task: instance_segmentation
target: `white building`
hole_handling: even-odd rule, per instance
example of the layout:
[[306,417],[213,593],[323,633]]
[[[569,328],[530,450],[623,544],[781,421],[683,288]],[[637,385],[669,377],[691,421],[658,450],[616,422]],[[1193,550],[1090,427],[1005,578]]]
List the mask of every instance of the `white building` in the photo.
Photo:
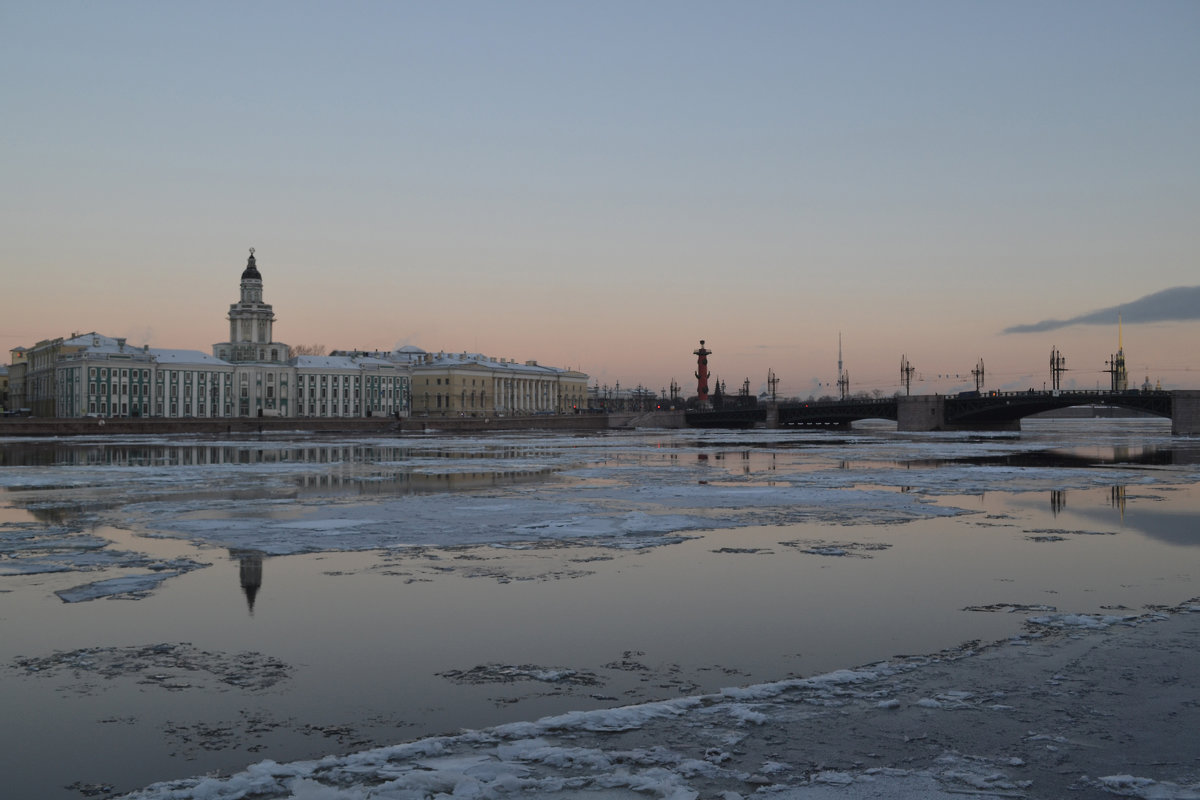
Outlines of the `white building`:
[[330,417],[395,416],[406,415],[409,379],[406,365],[381,359],[355,356],[289,358],[288,345],[273,339],[274,311],[263,299],[263,282],[252,249],[240,282],[240,299],[228,309],[229,340],[214,344],[212,354],[197,351],[128,346],[125,340],[92,333],[42,342],[24,353],[40,366],[24,384],[36,394],[27,407],[40,407],[57,416],[201,418],[255,417]]
[[[172,418],[408,416],[418,398],[421,414],[487,416],[544,413],[570,413],[586,408],[586,373],[472,354],[431,354],[410,345],[390,352],[338,351],[328,356],[289,356],[288,345],[274,339],[275,313],[264,299],[262,278],[252,249],[240,280],[240,299],[228,308],[229,340],[212,345],[212,352],[128,346],[127,340],[90,333],[39,342],[35,347],[14,349],[9,408],[29,408],[37,416],[159,417]],[[414,389],[414,380],[421,383],[419,398]]]

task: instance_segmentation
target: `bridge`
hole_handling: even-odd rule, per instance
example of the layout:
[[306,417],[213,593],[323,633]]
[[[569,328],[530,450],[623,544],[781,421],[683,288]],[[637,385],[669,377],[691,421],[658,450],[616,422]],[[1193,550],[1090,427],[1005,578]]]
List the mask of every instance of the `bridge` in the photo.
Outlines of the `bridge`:
[[896,421],[900,431],[1019,430],[1021,418],[1047,411],[1075,406],[1096,405],[1127,408],[1172,420],[1172,433],[1180,435],[1200,435],[1200,391],[1076,391],[1072,390],[1032,391],[1022,392],[964,393],[956,396],[927,395],[805,403],[770,404],[748,408],[687,412],[684,419],[692,427],[745,428],[760,425],[772,427],[848,428],[855,420],[880,419]]

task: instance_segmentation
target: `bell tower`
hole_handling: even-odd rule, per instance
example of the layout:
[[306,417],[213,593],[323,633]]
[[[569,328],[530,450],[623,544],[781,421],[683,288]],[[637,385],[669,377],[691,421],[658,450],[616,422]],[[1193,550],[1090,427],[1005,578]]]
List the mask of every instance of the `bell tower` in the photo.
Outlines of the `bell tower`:
[[240,279],[240,301],[231,305],[228,313],[229,329],[229,341],[214,345],[214,356],[232,362],[284,363],[288,357],[288,346],[273,340],[273,325],[275,318],[272,306],[263,301],[263,280],[257,266],[254,248],[250,248],[248,261]]

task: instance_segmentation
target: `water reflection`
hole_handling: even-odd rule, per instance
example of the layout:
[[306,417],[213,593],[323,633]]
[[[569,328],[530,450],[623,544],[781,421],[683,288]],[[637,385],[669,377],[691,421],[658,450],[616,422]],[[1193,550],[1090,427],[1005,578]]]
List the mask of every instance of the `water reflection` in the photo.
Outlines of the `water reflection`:
[[263,552],[255,550],[230,549],[229,551],[231,558],[236,558],[239,565],[239,581],[247,602],[249,614],[253,616],[256,597],[262,584],[263,572]]
[[1059,513],[1065,510],[1066,506],[1066,490],[1051,490],[1050,495],[1050,506],[1053,516],[1057,517]]
[[[1114,485],[1110,487],[1108,503],[1109,507],[1118,511],[1120,522],[1124,524],[1127,499],[1127,490],[1125,485]],[[1067,510],[1067,490],[1050,490],[1049,495],[1049,503],[1052,514],[1056,517]]]
[[1126,501],[1126,487],[1123,485],[1113,485],[1110,494],[1112,507],[1119,510],[1120,517],[1123,523],[1125,517]]
[[326,496],[332,494],[381,495],[429,493],[516,485],[521,482],[543,480],[553,471],[546,469],[455,472],[388,472],[377,470],[368,472],[304,474],[295,477],[294,482],[302,495],[310,493]]
[[554,453],[542,447],[476,444],[469,448],[423,447],[412,445],[317,444],[292,442],[265,444],[258,442],[236,443],[159,443],[148,445],[113,442],[21,442],[0,443],[0,466],[131,467],[152,467],[272,464],[403,463],[415,459],[454,460],[522,460],[548,458]]

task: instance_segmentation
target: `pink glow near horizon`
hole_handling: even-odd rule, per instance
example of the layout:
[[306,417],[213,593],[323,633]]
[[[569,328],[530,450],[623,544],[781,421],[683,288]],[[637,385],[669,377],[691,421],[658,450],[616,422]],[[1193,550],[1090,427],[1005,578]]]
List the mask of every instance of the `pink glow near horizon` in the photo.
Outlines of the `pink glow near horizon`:
[[[342,10],[268,2],[233,7],[145,6],[138,15],[50,0],[8,13],[0,37],[7,129],[0,160],[6,191],[0,202],[0,348],[92,330],[134,342],[207,351],[227,335],[225,317],[249,246],[256,246],[280,341],[342,348],[468,351],[581,369],[601,384],[694,390],[692,352],[703,338],[714,352],[710,370],[732,390],[748,378],[756,393],[774,369],[783,395],[834,394],[839,331],[853,391],[896,391],[902,354],[917,367],[922,392],[957,390],[981,357],[992,389],[1042,385],[1051,347],[1062,348],[1077,386],[1105,384],[1104,363],[1116,349],[1116,322],[1002,336],[1007,327],[1119,307],[1166,288],[1194,286],[1200,245],[1199,47],[1200,4],[1095,4],[1082,27],[1074,6],[868,3],[872,13],[832,4],[702,5],[682,3],[530,7],[467,3],[472,10],[398,4]],[[1131,382],[1200,388],[1200,308],[1185,321],[1126,324],[1124,341]]]

